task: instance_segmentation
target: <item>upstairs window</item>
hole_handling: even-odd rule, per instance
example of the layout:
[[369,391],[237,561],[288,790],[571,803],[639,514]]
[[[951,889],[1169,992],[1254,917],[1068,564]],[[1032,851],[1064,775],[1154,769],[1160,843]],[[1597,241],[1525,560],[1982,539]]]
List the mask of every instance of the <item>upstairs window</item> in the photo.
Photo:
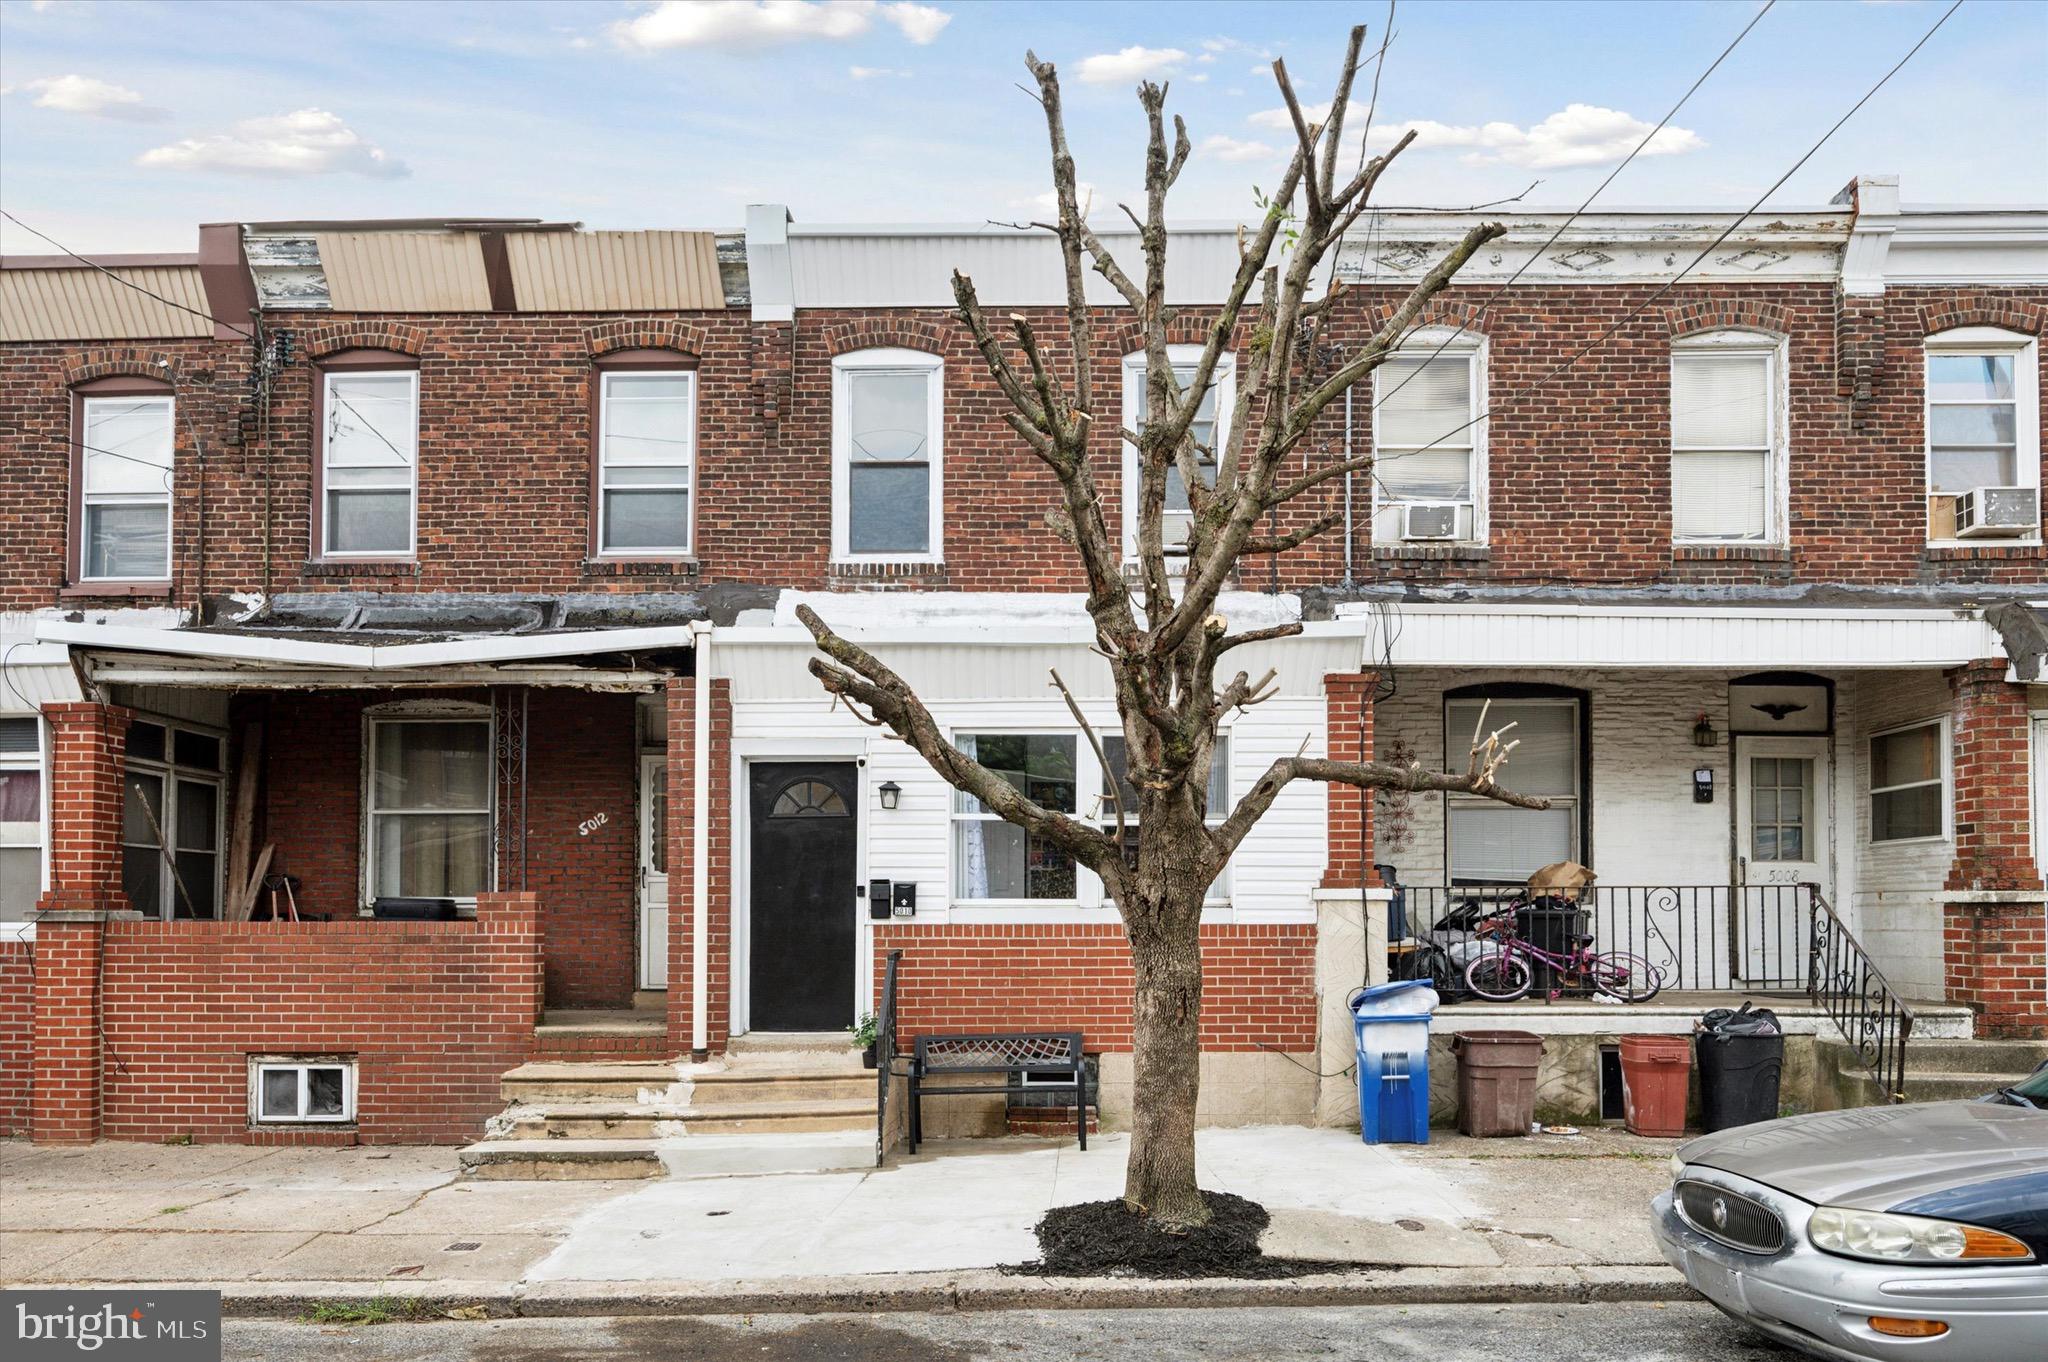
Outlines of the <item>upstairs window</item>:
[[696,423],[696,373],[686,369],[637,369],[626,371],[599,371],[598,552],[627,556],[690,552]]
[[320,553],[326,557],[405,558],[415,552],[419,386],[418,370],[338,368],[322,371]]
[[[1235,357],[1227,353],[1219,357],[1208,392],[1204,395],[1189,432],[1203,486],[1214,488],[1222,445],[1228,438],[1228,421],[1235,399]],[[1186,485],[1177,463],[1168,464],[1161,539],[1169,555],[1183,553],[1192,522],[1192,511]],[[1126,357],[1123,366],[1123,406],[1125,427],[1142,434],[1148,417],[1147,358],[1142,351]],[[1125,557],[1135,560],[1138,546],[1139,475],[1137,446],[1127,441],[1123,445],[1123,490]],[[1194,380],[1202,346],[1179,345],[1168,347],[1174,375],[1183,390]]]
[[1428,541],[1474,541],[1483,539],[1484,435],[1484,365],[1481,347],[1460,337],[1436,355],[1445,338],[1422,331],[1411,336],[1403,351],[1374,370],[1373,441],[1374,538],[1377,542]]
[[936,562],[942,558],[942,461],[943,361],[936,355],[899,348],[855,352],[834,359],[833,446],[833,558],[838,561]]
[[1783,442],[1779,395],[1780,352],[1774,340],[1750,334],[1731,333],[1688,339],[1673,350],[1671,404],[1673,533],[1678,542],[1766,542],[1781,538],[1778,512]]
[[2040,449],[2037,343],[2033,338],[1992,328],[1964,328],[1930,337],[1924,359],[1930,540],[2039,539]]
[[79,582],[162,582],[170,579],[175,399],[158,385],[149,384],[150,391],[117,392],[103,388],[81,392],[77,405],[78,541],[74,558]]

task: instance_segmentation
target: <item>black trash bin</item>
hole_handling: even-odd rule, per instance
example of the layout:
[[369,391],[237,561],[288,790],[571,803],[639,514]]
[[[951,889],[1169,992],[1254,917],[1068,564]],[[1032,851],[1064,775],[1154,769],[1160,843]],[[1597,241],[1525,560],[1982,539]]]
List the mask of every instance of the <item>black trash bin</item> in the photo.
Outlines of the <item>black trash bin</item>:
[[1716,1009],[1702,1015],[1695,1041],[1700,1088],[1701,1127],[1709,1132],[1775,1119],[1779,1114],[1779,1098],[1784,1046],[1783,1032],[1770,1009],[1753,1009],[1746,1001],[1740,1010]]
[[[1540,950],[1568,957],[1580,940],[1588,934],[1588,913],[1570,900],[1553,895],[1534,899],[1515,910],[1516,932],[1523,940]],[[1533,971],[1532,992],[1543,993],[1560,987],[1558,971],[1543,962],[1533,959],[1528,962]]]

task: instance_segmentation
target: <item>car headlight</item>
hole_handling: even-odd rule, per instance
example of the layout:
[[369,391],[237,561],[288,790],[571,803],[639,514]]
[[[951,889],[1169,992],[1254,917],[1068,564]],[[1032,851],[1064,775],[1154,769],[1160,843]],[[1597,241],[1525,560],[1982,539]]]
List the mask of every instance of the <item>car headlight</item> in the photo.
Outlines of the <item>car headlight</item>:
[[1671,1156],[1669,1163],[1669,1172],[1674,1183],[1679,1179],[1687,1165],[1685,1160],[1679,1155],[1675,1153]]
[[1935,1219],[1822,1205],[1809,1218],[1807,1232],[1810,1242],[1821,1251],[1848,1257],[1885,1262],[1947,1263],[1991,1261],[2031,1261],[2034,1255],[2024,1243],[1998,1231]]

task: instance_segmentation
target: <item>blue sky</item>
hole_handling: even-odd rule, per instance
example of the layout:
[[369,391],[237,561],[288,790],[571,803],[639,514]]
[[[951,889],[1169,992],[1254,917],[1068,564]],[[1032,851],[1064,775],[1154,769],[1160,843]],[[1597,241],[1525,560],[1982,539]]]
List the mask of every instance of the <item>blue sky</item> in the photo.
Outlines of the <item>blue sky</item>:
[[[1199,151],[1172,200],[1177,218],[1242,217],[1285,143],[1269,61],[1284,56],[1306,101],[1327,98],[1348,24],[1365,21],[1377,45],[1384,3],[994,3],[956,0],[670,3],[93,3],[88,0],[0,0],[0,204],[78,250],[191,250],[199,220],[460,215],[542,216],[604,227],[737,227],[747,202],[781,201],[813,223],[1033,217],[1048,186],[1042,121],[1018,87],[1027,46],[1061,65],[1079,170],[1105,211],[1138,183],[1144,125],[1131,92],[1139,73],[1166,77]],[[1380,94],[1380,125],[1419,124],[1423,136],[1382,183],[1381,202],[1458,204],[1500,199],[1541,180],[1527,203],[1576,205],[1756,11],[1754,0],[1648,3],[1403,3]],[[1855,173],[1898,171],[1908,203],[2048,201],[2048,3],[1970,0],[1932,42],[1775,200],[1779,205],[1822,203]],[[1601,198],[1605,204],[1747,204],[1931,25],[1946,3],[1782,0],[1654,145]],[[0,247],[17,253],[48,250],[8,223]]]

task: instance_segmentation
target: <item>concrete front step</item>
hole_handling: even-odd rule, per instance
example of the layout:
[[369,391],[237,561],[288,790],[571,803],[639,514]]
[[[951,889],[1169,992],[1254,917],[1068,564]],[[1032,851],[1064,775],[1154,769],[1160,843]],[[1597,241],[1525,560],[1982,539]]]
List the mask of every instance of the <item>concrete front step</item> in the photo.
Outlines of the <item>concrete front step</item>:
[[551,1181],[660,1178],[667,1173],[652,1140],[485,1140],[458,1151],[458,1163],[465,1177],[490,1180]]
[[801,1102],[871,1100],[877,1087],[873,1071],[830,1064],[823,1068],[795,1062],[797,1055],[766,1061],[747,1060],[731,1068],[707,1069],[665,1061],[594,1061],[542,1060],[521,1065],[501,1075],[501,1096],[508,1101],[530,1102],[603,1100],[627,1104],[672,1099],[697,1107],[792,1101]]
[[537,1139],[481,1141],[458,1152],[464,1175],[473,1179],[533,1181],[674,1178],[682,1179],[865,1169],[874,1167],[875,1145],[872,1126],[862,1131],[739,1135],[692,1135],[684,1138],[596,1140]]
[[602,1099],[636,1103],[645,1092],[665,1093],[678,1082],[676,1063],[659,1061],[608,1061],[542,1060],[523,1064],[501,1075],[500,1095],[508,1101]]
[[787,1102],[813,1103],[823,1101],[864,1102],[871,1113],[878,1085],[874,1073],[859,1068],[818,1071],[807,1068],[746,1067],[715,1073],[697,1073],[689,1076],[691,1104],[700,1108]]
[[1922,1040],[1916,1037],[1908,1041],[1906,1055],[1908,1072],[1933,1074],[1955,1072],[2011,1074],[2008,1083],[2024,1076],[2048,1059],[2048,1041],[1976,1039],[1963,1041],[1947,1040]]
[[876,1110],[872,1096],[864,1100],[828,1100],[793,1102],[729,1103],[707,1107],[682,1105],[552,1102],[507,1111],[505,1136],[512,1139],[557,1138],[576,1140],[634,1140],[689,1133],[723,1134],[873,1130]]
[[[1903,1095],[1908,1103],[1974,1099],[2021,1080],[2048,1057],[2048,1041],[1912,1039],[1906,1044]],[[1878,1081],[1858,1063],[1851,1047],[1832,1041],[1823,1048],[1823,1062],[1834,1065],[1837,1090],[1847,1105],[1877,1105],[1889,1100]]]

